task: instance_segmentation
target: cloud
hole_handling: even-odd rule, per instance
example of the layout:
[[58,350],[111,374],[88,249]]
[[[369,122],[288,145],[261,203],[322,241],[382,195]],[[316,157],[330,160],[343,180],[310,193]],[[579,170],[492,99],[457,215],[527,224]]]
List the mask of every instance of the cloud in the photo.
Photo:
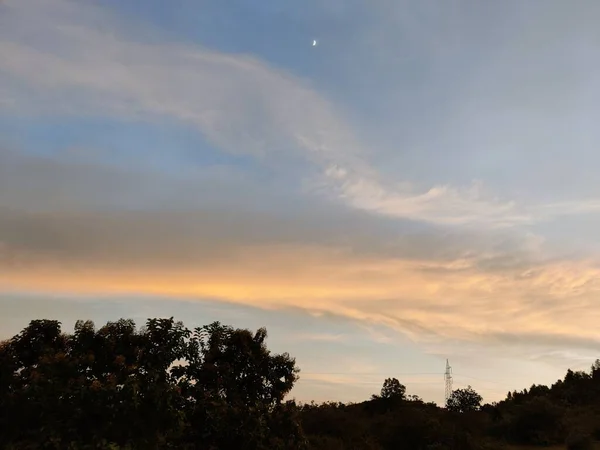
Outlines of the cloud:
[[505,342],[507,330],[532,342],[573,336],[573,345],[593,341],[600,312],[595,302],[599,288],[600,269],[596,260],[558,258],[539,236],[522,226],[559,216],[597,210],[596,200],[524,206],[489,194],[479,182],[461,189],[445,183],[419,190],[405,179],[395,180],[381,173],[369,162],[373,151],[360,141],[342,112],[309,83],[251,56],[224,54],[194,45],[162,41],[147,31],[120,24],[117,17],[87,3],[56,0],[9,0],[0,4],[0,104],[4,113],[30,116],[107,116],[124,121],[156,122],[167,118],[194,126],[212,145],[230,153],[248,155],[274,170],[305,164],[312,170],[305,177],[307,191],[321,196],[273,192],[280,186],[265,185],[239,167],[209,167],[187,172],[180,178],[138,170],[127,170],[65,157],[35,157],[0,149],[0,290],[56,292],[154,294],[189,298],[210,298],[271,308],[300,307],[311,312],[342,315],[375,326],[385,325],[430,345],[446,340]]
[[312,342],[310,341],[323,342],[340,342],[346,340],[346,336],[342,334],[320,333],[300,333],[296,334],[292,334],[290,337],[291,339],[295,339],[307,341]]
[[229,153],[251,155],[267,165],[309,163],[313,168],[312,173],[303,175],[308,190],[371,212],[397,217],[447,224],[486,224],[491,227],[529,223],[535,219],[527,207],[487,194],[478,183],[460,189],[444,184],[420,190],[410,186],[409,180],[390,180],[380,174],[368,161],[370,150],[358,139],[340,111],[307,82],[248,55],[230,55],[187,44],[158,42],[148,30],[122,25],[115,16],[88,3],[59,0],[11,0],[3,3],[0,24],[1,82],[6,87],[2,92],[2,108],[10,114],[43,115],[106,115],[127,120],[159,121],[166,116],[194,126],[215,146]]
[[[103,186],[117,189],[122,196],[157,182],[156,178],[99,165],[86,166],[58,157],[35,157],[0,151],[0,290],[92,294],[152,294],[191,299],[210,298],[269,308],[291,307],[348,317],[363,323],[370,329],[383,325],[404,333],[416,341],[432,346],[449,339],[465,342],[485,342],[502,347],[511,333],[529,346],[549,339],[578,346],[596,339],[594,324],[600,317],[594,299],[600,289],[600,267],[595,260],[552,258],[539,236],[500,231],[453,230],[376,217],[359,211],[294,197],[278,198],[249,179],[218,177],[223,187],[217,194],[194,197],[193,201],[177,194],[183,192],[204,192],[215,180],[209,176],[187,179],[168,177],[158,179],[163,190],[174,193],[154,203],[154,209],[139,210],[103,204]],[[32,194],[20,180],[36,180]],[[375,331],[379,339],[386,340],[385,333]],[[276,199],[278,207],[266,209]],[[245,197],[236,204],[240,191]]]

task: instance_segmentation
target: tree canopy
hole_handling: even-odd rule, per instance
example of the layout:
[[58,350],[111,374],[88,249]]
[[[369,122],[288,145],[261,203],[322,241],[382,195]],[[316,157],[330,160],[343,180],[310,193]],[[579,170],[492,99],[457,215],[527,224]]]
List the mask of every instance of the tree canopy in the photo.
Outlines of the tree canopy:
[[216,323],[190,330],[172,319],[150,319],[140,331],[130,319],[111,322],[96,330],[92,321],[78,321],[73,334],[63,334],[59,321],[34,320],[18,335],[0,345],[0,428],[5,431],[0,437],[0,448],[18,444],[20,448],[95,448],[99,445],[117,445],[124,448],[162,448],[168,444],[177,448],[237,448],[241,449],[282,448],[301,444],[303,437],[292,405],[282,401],[299,377],[295,361],[287,354],[272,354],[266,347],[266,329],[260,329],[254,333]]
[[386,378],[379,393],[367,401],[354,404],[332,403],[299,405],[286,399],[300,374],[295,361],[288,353],[274,354],[266,347],[267,332],[233,328],[216,322],[192,330],[171,319],[150,319],[139,329],[133,321],[122,319],[97,328],[92,321],[77,321],[73,333],[64,333],[59,322],[51,320],[34,320],[15,337],[0,343],[0,449],[101,449],[298,450],[305,449],[328,450],[489,450],[505,448],[505,443],[546,446],[564,444],[570,449],[591,449],[600,435],[600,361],[596,361],[589,372],[568,370],[564,378],[551,386],[533,385],[527,389],[509,392],[502,402],[482,405],[482,397],[470,386],[453,391],[445,408],[424,401],[416,395],[407,395],[407,388],[397,378]]
[[464,412],[475,411],[480,409],[483,398],[470,386],[466,387],[468,388],[453,390],[446,403],[446,408],[450,411],[462,413]]
[[384,382],[380,394],[381,398],[387,399],[390,398],[405,399],[406,393],[406,387],[400,383],[398,379],[394,378],[387,378]]

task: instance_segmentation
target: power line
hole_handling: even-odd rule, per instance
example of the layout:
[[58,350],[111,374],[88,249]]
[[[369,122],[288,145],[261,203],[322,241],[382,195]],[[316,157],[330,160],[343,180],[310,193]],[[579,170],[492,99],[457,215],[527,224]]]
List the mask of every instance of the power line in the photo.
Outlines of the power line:
[[305,375],[370,375],[379,376],[402,375],[441,375],[440,372],[395,372],[392,373],[388,372],[307,372],[301,371],[300,375],[304,374]]
[[[369,386],[381,386],[382,383],[378,381],[356,380],[351,380],[353,381],[333,383],[339,385],[354,386],[358,386],[362,385]],[[422,381],[411,383],[410,382],[410,386],[432,386],[439,385],[439,381],[428,381],[430,382]],[[328,383],[332,383],[327,380],[311,379],[301,379],[300,382],[303,383],[313,384]]]
[[455,373],[455,376],[462,378],[466,378],[484,382],[491,383],[503,386],[509,386],[508,384],[500,382],[489,380],[479,378],[465,375],[456,375]]
[[[392,371],[382,372],[352,372],[348,371],[340,372],[307,372],[301,371],[300,374],[301,380],[303,375],[311,376],[312,375],[334,375],[359,376],[363,377],[374,376],[388,377],[393,376],[420,376],[424,375],[433,376],[442,376],[446,379],[447,372],[396,372]],[[504,382],[500,382],[462,374],[453,372],[450,365],[450,375],[451,381],[450,388],[452,389],[456,379],[466,378],[482,382],[490,383],[506,387],[511,387],[511,385]],[[323,380],[311,380],[304,378],[304,381],[325,381]],[[348,383],[352,384],[351,379]],[[409,383],[415,384],[415,381]]]

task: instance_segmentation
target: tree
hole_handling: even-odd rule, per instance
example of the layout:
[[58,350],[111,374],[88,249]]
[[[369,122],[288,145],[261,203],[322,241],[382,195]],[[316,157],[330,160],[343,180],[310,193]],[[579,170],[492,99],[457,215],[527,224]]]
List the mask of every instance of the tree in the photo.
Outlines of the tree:
[[584,433],[573,432],[568,435],[566,442],[566,446],[567,450],[594,450],[595,446],[593,441],[591,437]]
[[534,397],[515,407],[510,413],[508,424],[508,437],[512,442],[534,445],[548,445],[559,442],[564,439],[563,419],[564,409],[546,397]]
[[234,448],[251,450],[264,449],[300,449],[305,441],[294,403],[282,401],[299,376],[294,359],[287,354],[272,354],[266,347],[267,330],[261,329],[254,333],[214,323],[192,331],[171,319],[148,319],[144,328],[138,330],[132,320],[111,321],[97,330],[91,321],[77,321],[73,335],[62,333],[59,321],[34,320],[18,335],[0,344],[0,440],[0,448],[109,448],[113,445],[119,448],[192,448],[197,449]]
[[462,413],[470,411],[475,411],[480,409],[483,398],[474,390],[469,385],[467,388],[454,390],[448,399],[445,407],[450,411]]
[[405,399],[406,391],[406,387],[400,383],[398,379],[394,378],[387,378],[384,382],[381,390],[380,397],[386,399]]
[[[292,404],[281,404],[285,396],[292,388],[299,376],[294,359],[287,354],[272,355],[266,346],[267,331],[262,327],[255,334],[248,330],[236,329],[216,323],[195,329],[187,346],[187,356],[189,364],[174,368],[177,384],[187,401],[194,426],[186,431],[186,440],[192,443],[202,438],[216,448],[261,448],[261,444],[270,449],[274,444],[266,444],[269,440],[303,442],[301,430],[296,424],[281,425],[282,420],[294,418]],[[275,429],[270,428],[271,419],[281,424]],[[296,431],[294,433],[277,434],[285,428]],[[232,427],[239,432],[232,432]]]

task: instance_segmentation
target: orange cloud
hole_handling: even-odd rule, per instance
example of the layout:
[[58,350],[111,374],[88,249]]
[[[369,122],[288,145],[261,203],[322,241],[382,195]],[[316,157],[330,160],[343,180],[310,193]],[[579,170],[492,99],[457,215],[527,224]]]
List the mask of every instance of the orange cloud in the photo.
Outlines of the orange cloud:
[[600,309],[594,300],[600,288],[600,270],[589,261],[548,263],[525,269],[491,272],[477,268],[476,261],[465,259],[440,263],[409,259],[359,256],[340,249],[285,245],[262,245],[236,249],[235,257],[222,261],[198,263],[192,266],[172,264],[161,267],[159,254],[153,266],[136,269],[125,261],[121,264],[106,264],[101,261],[62,262],[58,259],[47,261],[30,256],[24,267],[3,265],[0,288],[4,290],[28,290],[88,294],[156,294],[190,299],[209,298],[241,303],[267,308],[295,307],[338,314],[363,321],[382,323],[408,333],[415,339],[431,339],[438,337],[474,340],[508,332],[534,336],[538,334],[596,339],[595,325],[600,317]]

